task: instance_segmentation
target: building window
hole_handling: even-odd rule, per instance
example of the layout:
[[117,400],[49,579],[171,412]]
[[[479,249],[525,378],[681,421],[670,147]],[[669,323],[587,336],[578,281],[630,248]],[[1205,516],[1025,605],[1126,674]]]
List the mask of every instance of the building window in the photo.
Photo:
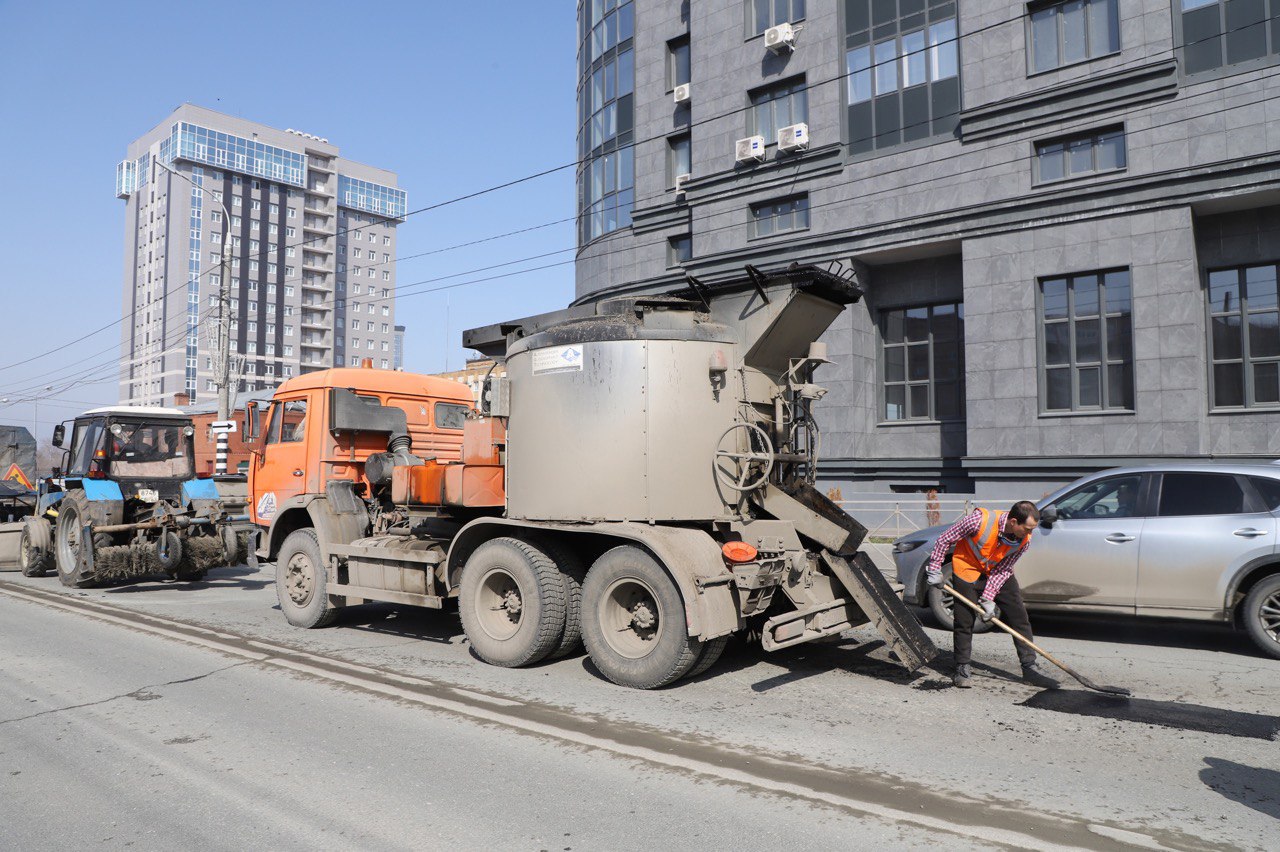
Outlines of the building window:
[[929,0],[927,10],[922,0],[849,0],[846,45],[848,120],[849,144],[855,154],[955,132],[959,110],[959,71],[957,27],[954,4]]
[[1030,12],[1029,30],[1031,69],[1032,73],[1041,72],[1118,52],[1121,48],[1118,18],[1118,0],[1068,0],[1041,7]]
[[1126,168],[1125,134],[1123,128],[1109,128],[1085,134],[1036,143],[1036,182],[1040,184],[1109,172],[1121,171]]
[[674,187],[678,176],[691,174],[691,139],[690,134],[686,133],[668,138],[668,185]]
[[668,238],[668,266],[676,266],[692,260],[692,236],[687,234],[672,237]]
[[791,23],[805,18],[805,0],[748,0],[750,32],[757,36],[771,27],[784,23]]
[[884,311],[881,320],[884,414],[885,421],[920,420],[955,420],[964,418],[964,323],[962,302]]
[[777,144],[777,132],[780,128],[800,123],[807,123],[807,88],[803,78],[797,78],[784,83],[750,93],[751,107],[748,113],[748,135],[759,135],[763,137],[766,145]]
[[[1193,74],[1266,57],[1280,55],[1280,0],[1173,0],[1180,3],[1184,68],[1187,74]],[[1269,34],[1267,24],[1269,19],[1271,23]]]
[[1278,264],[1261,265],[1209,271],[1208,288],[1212,369],[1212,404],[1214,408],[1243,408],[1280,406],[1280,320],[1278,316],[1277,283]]
[[776,201],[771,201],[751,206],[751,237],[764,237],[807,229],[809,225],[809,204],[807,195]]
[[631,214],[634,204],[634,156],[631,148],[634,132],[634,3],[602,2],[579,4],[578,125],[579,170],[577,175],[578,239],[581,245],[631,224]]
[[1039,310],[1042,328],[1040,393],[1042,411],[1132,410],[1134,394],[1130,272],[1126,269],[1041,279],[1038,290]]
[[690,42],[689,36],[686,35],[668,42],[667,90],[671,91],[677,86],[688,84],[691,79],[691,65]]

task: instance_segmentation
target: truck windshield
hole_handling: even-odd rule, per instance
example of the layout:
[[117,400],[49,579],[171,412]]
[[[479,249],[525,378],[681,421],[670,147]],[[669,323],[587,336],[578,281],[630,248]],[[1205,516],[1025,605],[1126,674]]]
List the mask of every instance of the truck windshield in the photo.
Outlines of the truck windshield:
[[119,423],[113,425],[111,432],[111,470],[114,478],[138,477],[153,478],[190,478],[193,474],[193,466],[190,437],[184,434],[184,424],[166,423],[155,424],[141,423]]

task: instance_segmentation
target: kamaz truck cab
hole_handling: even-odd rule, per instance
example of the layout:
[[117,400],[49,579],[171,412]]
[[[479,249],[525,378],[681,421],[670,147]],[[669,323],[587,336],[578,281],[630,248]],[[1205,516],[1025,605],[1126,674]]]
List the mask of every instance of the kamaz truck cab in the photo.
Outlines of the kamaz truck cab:
[[[194,429],[190,417],[177,409],[154,407],[106,407],[91,410],[73,420],[70,446],[64,450],[63,468],[39,483],[36,514],[24,522],[22,552],[23,574],[39,576],[55,564],[65,585],[81,587],[101,582],[163,573],[174,579],[193,580],[202,578],[210,567],[243,558],[247,534],[239,532],[223,512],[214,481],[194,477]],[[61,448],[66,440],[66,423],[55,427],[52,443]]]

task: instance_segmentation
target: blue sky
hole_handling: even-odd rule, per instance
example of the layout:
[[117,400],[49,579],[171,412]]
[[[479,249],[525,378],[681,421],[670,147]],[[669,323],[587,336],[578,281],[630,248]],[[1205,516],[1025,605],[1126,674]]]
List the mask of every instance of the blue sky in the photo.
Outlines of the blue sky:
[[[0,338],[0,369],[69,342],[121,317],[124,203],[114,197],[114,168],[130,143],[185,101],[281,128],[292,127],[330,139],[345,157],[394,170],[413,210],[574,160],[575,8],[573,2],[385,2],[376,4],[255,2],[0,2],[0,162],[5,163],[6,204],[0,205],[0,290],[5,321]],[[573,298],[573,222],[569,221],[459,250],[435,251],[518,229],[569,219],[575,214],[572,168],[518,186],[411,217],[399,227],[399,256],[436,252],[399,263],[397,320],[408,327],[406,368],[427,373],[462,366],[461,329],[563,307]],[[55,423],[93,405],[115,402],[115,380],[58,391],[86,364],[100,364],[119,341],[119,325],[32,363],[0,370],[0,422],[32,426],[32,396],[41,396],[38,412],[42,444]],[[558,262],[551,268],[431,294],[422,290]],[[560,253],[484,272],[413,285],[551,252]]]

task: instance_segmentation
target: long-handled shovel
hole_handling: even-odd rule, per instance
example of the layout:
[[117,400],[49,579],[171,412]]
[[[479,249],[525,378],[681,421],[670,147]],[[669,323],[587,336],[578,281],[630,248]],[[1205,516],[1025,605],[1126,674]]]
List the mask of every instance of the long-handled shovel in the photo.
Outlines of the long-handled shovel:
[[[1029,639],[997,618],[992,618],[990,621],[1022,643],[1029,647],[1061,669],[1087,688],[1108,694],[1126,697],[1131,696],[1131,690],[1122,687],[1098,684],[1076,671],[1041,648]],[[941,588],[951,594],[954,600],[962,603],[980,616],[982,615],[982,608],[959,593],[947,584],[943,584]]]

